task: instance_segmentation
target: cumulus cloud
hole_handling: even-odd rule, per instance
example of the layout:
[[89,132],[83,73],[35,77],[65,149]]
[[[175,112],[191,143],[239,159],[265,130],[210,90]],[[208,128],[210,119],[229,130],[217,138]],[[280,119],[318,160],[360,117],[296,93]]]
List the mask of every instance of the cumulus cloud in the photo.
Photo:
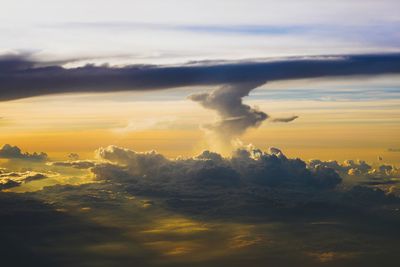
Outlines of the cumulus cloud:
[[272,60],[256,61],[248,60],[231,62],[227,61],[219,62],[199,62],[195,64],[187,64],[178,66],[134,65],[123,67],[96,66],[90,65],[74,68],[63,68],[59,63],[34,61],[28,55],[14,56],[0,56],[0,100],[10,100],[42,95],[73,92],[109,92],[135,90],[151,90],[175,87],[190,86],[255,83],[264,83],[268,81],[308,78],[314,78],[359,75],[375,75],[400,73],[400,54],[372,54],[370,55],[319,56],[313,57],[295,57]]
[[345,160],[342,164],[336,161],[330,160],[332,161],[311,160],[309,163],[310,168],[329,168],[334,170],[342,176],[351,176],[369,178],[400,178],[400,169],[399,169],[392,165],[382,164],[374,167],[370,165],[364,161],[360,160],[357,161],[353,160]]
[[[198,253],[215,255],[215,250],[219,249],[224,252],[197,264],[219,266],[222,262],[227,264],[237,262],[235,255],[246,264],[249,255],[256,259],[281,263],[275,254],[264,254],[267,246],[284,251],[285,259],[293,252],[303,261],[310,251],[323,246],[322,251],[333,251],[346,244],[346,252],[353,253],[365,261],[366,255],[372,255],[367,261],[388,250],[391,255],[396,251],[392,244],[397,244],[400,200],[393,189],[388,193],[376,187],[356,186],[349,188],[340,185],[341,179],[335,170],[321,164],[309,165],[299,159],[290,159],[278,148],[272,147],[266,152],[251,146],[238,149],[228,158],[214,152],[205,151],[194,157],[170,159],[155,151],[141,152],[115,146],[109,146],[96,150],[97,160],[76,160],[57,162],[56,166],[87,167],[97,180],[87,184],[50,186],[34,192],[16,194],[0,192],[1,220],[3,238],[0,247],[7,252],[17,251],[21,242],[10,242],[16,245],[10,249],[8,240],[25,240],[22,247],[32,249],[40,245],[41,250],[35,254],[41,259],[55,259],[49,265],[65,266],[72,262],[94,264],[107,262],[116,265],[126,265],[130,262],[139,262],[141,266],[159,265],[154,259],[166,259],[166,252],[185,246],[191,249],[178,265],[187,266]],[[345,163],[328,163],[334,167],[356,168],[367,171],[369,163],[347,160]],[[17,185],[16,179],[23,175],[0,168],[0,174],[14,179],[4,185],[3,189]],[[40,173],[29,172],[25,176],[40,180]],[[391,166],[382,164],[380,171],[392,171]],[[14,257],[5,257],[5,262],[15,263]],[[159,251],[154,249],[153,244],[163,244]],[[303,247],[299,255],[298,243]],[[348,261],[353,267],[354,258]],[[283,266],[293,266],[291,261]],[[29,222],[37,222],[33,228]],[[302,230],[299,237],[299,226]],[[357,265],[365,266],[364,262]]]
[[304,187],[324,189],[333,188],[341,182],[341,178],[334,171],[330,172],[318,169],[308,170],[306,164],[299,159],[289,159],[276,149],[270,154],[254,148],[237,149],[231,158],[225,158],[215,152],[205,151],[196,157],[188,158],[168,159],[154,151],[142,153],[127,149],[114,146],[97,149],[98,158],[112,164],[96,165],[92,170],[98,179],[113,179],[140,184],[142,188],[153,189],[152,185],[158,184],[157,189],[163,190],[164,185],[166,190],[173,190],[167,193],[176,192],[183,188],[204,189],[210,187],[231,188],[240,184],[242,188],[256,186],[279,187]]
[[170,161],[162,155],[157,153],[156,151],[144,152],[138,152],[124,148],[119,147],[115,146],[109,146],[105,148],[100,148],[97,150],[95,152],[96,157],[102,160],[106,160],[118,164],[128,166],[132,172],[136,174],[140,174],[145,175],[162,166]]
[[269,147],[269,149],[268,149],[270,154],[279,155],[277,156],[282,155],[283,155],[282,151],[279,149],[275,147]]
[[72,160],[79,160],[79,154],[75,153],[70,153],[68,156],[69,159]]
[[[366,172],[369,168],[367,162],[347,161],[341,164],[334,162],[313,161],[309,164],[299,159],[288,159],[280,149],[272,147],[266,152],[251,146],[238,149],[228,158],[214,152],[205,151],[194,157],[170,159],[155,151],[141,152],[115,146],[108,146],[96,150],[96,161],[81,165],[77,162],[55,163],[57,165],[88,169],[99,182],[96,186],[107,188],[98,192],[108,191],[117,194],[125,193],[137,197],[143,197],[152,201],[153,205],[161,205],[178,212],[206,216],[227,216],[231,219],[252,217],[258,218],[282,216],[286,219],[290,216],[312,216],[316,213],[330,215],[343,212],[380,209],[381,205],[396,205],[400,203],[395,189],[384,188],[380,189],[372,185],[357,183],[349,187],[345,184],[340,186],[343,180],[350,176],[347,171],[357,168]],[[381,171],[393,171],[388,166],[380,168]],[[65,195],[71,188],[66,188]],[[340,167],[343,171],[339,172]]]
[[4,144],[0,149],[0,158],[11,159],[19,159],[35,161],[46,161],[48,158],[47,154],[43,152],[38,153],[36,152],[32,153],[28,153],[28,152],[23,153],[19,147],[10,145],[8,144]]
[[[73,263],[91,265],[106,263],[124,266],[136,261],[141,266],[158,266],[158,259],[169,259],[166,253],[188,247],[188,253],[180,258],[178,266],[189,266],[197,255],[214,255],[197,264],[214,266],[239,262],[248,262],[249,255],[256,260],[278,263],[284,262],[273,253],[265,254],[267,246],[285,252],[281,258],[285,259],[294,253],[301,260],[307,259],[308,252],[323,246],[322,251],[332,251],[346,244],[346,250],[365,260],[366,255],[372,255],[366,262],[385,250],[395,254],[398,234],[400,200],[394,187],[387,192],[375,187],[359,186],[348,188],[340,185],[342,180],[334,168],[370,170],[370,165],[364,162],[350,161],[343,163],[329,163],[333,168],[318,164],[311,165],[299,159],[289,159],[279,148],[271,147],[266,151],[250,146],[238,149],[229,158],[211,151],[205,151],[194,157],[170,159],[155,151],[141,152],[115,146],[96,149],[96,160],[75,160],[47,163],[57,166],[88,169],[93,175],[79,171],[85,176],[94,176],[96,180],[90,183],[77,185],[59,184],[33,192],[14,194],[4,190],[35,180],[53,176],[52,172],[14,172],[0,167],[0,212],[2,237],[0,247],[6,253],[3,262],[17,265],[21,262],[8,254],[15,253],[23,256],[21,266],[29,264],[41,265],[32,258],[25,260],[25,250],[33,251],[37,259],[51,259],[49,266],[64,266]],[[382,172],[393,172],[392,166],[382,164],[378,169]],[[293,259],[282,266],[293,266]],[[160,249],[154,249],[154,244],[162,244]],[[353,267],[353,258],[347,262]],[[221,252],[214,258],[216,249]],[[300,255],[298,245],[303,246]],[[75,169],[66,173],[77,173]],[[300,237],[298,228],[302,229]],[[321,262],[311,265],[319,266]]]
[[[251,91],[265,83],[265,81],[260,81],[256,82],[248,82],[224,85],[218,88],[209,93],[196,93],[189,96],[188,99],[197,102],[205,108],[216,111],[220,118],[217,122],[210,124],[203,125],[203,127],[216,133],[216,137],[220,144],[229,148],[231,143],[248,129],[257,127],[265,120],[269,118],[269,115],[264,112],[243,103],[243,97],[248,96]],[[292,117],[280,118],[275,118],[271,119],[271,122],[290,122],[298,118],[298,116],[290,116]]]
[[261,122],[268,118],[267,114],[254,108],[242,103],[242,98],[248,95],[250,91],[263,84],[262,82],[249,82],[245,83],[240,83],[232,85],[225,85],[209,93],[199,93],[190,95],[188,98],[193,101],[200,103],[203,107],[217,111],[218,115],[220,116],[220,120],[213,124],[208,124],[203,127],[205,127],[216,132],[221,140],[225,140],[229,141],[245,132],[248,128],[260,126]]

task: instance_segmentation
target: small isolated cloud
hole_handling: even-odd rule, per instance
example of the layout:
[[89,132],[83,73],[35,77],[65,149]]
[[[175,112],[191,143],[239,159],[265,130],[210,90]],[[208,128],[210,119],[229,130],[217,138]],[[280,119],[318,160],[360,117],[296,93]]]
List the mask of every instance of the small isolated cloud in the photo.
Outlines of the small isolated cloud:
[[0,158],[11,159],[19,159],[35,161],[46,161],[48,158],[47,154],[43,152],[38,153],[36,152],[32,153],[28,153],[28,152],[23,153],[19,147],[10,145],[9,144],[5,144],[0,149]]
[[292,116],[288,117],[274,118],[273,119],[272,117],[271,122],[278,122],[287,123],[295,120],[300,117],[298,116]]
[[68,156],[69,159],[72,160],[79,160],[79,154],[75,153],[70,153]]
[[78,169],[88,169],[95,166],[96,163],[94,161],[86,160],[73,160],[69,161],[60,161],[50,162],[49,165],[53,166],[70,167]]
[[220,140],[224,140],[228,142],[244,133],[248,128],[260,126],[261,122],[270,117],[265,113],[242,103],[242,98],[248,95],[250,91],[262,85],[265,82],[245,82],[247,83],[242,83],[227,85],[221,87],[209,93],[199,93],[193,94],[188,97],[191,100],[200,103],[204,108],[215,110],[220,117],[220,120],[212,124],[203,125],[207,128],[215,132]]

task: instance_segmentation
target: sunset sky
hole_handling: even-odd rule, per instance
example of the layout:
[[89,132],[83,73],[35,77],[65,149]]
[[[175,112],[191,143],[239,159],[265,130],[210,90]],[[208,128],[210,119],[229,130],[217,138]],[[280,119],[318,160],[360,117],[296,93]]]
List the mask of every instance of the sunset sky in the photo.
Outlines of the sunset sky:
[[[90,64],[118,66],[144,64],[167,65],[183,64],[191,61],[218,60],[264,60],[288,57],[380,53],[393,53],[399,51],[400,36],[397,30],[400,25],[397,12],[398,1],[282,1],[278,3],[269,1],[115,1],[111,9],[108,1],[43,1],[39,7],[31,1],[2,1],[2,16],[0,52],[4,56],[19,56],[48,65],[62,64],[66,69]],[[190,155],[208,147],[199,125],[216,119],[216,113],[206,110],[186,98],[189,94],[215,89],[219,85],[209,86],[186,86],[163,91],[92,94],[75,94],[44,96],[1,102],[1,141],[18,145],[27,150],[46,150],[52,157],[61,158],[72,150],[89,156],[96,147],[115,144],[140,150],[156,149],[169,156]],[[250,93],[244,100],[246,104],[258,107],[271,116],[300,116],[290,124],[265,122],[256,130],[249,130],[242,138],[244,142],[264,147],[275,146],[282,148],[291,156],[305,158],[317,158],[342,160],[348,158],[360,158],[372,161],[382,155],[388,163],[396,164],[400,159],[399,153],[388,153],[388,149],[400,147],[396,134],[399,129],[399,77],[392,75],[345,78],[338,77],[319,79],[268,82]]]
[[[52,157],[62,159],[73,151],[91,158],[95,148],[112,144],[143,151],[155,149],[170,157],[189,156],[208,148],[208,140],[199,126],[216,119],[216,114],[186,99],[187,95],[197,90],[204,90],[204,86],[143,93],[122,93],[91,95],[61,95],[38,97],[1,103],[3,116],[1,120],[2,130],[0,134],[2,140],[12,144],[16,144],[28,151],[46,151]],[[248,104],[257,107],[274,117],[300,116],[297,120],[289,123],[278,123],[266,122],[256,129],[251,129],[241,137],[245,144],[250,143],[263,148],[273,146],[281,148],[290,156],[307,159],[316,158],[340,160],[351,159],[363,159],[373,162],[381,155],[387,163],[398,164],[400,157],[400,153],[389,152],[389,148],[398,148],[400,144],[398,136],[400,128],[400,94],[396,87],[400,82],[399,77],[389,76],[367,80],[345,79],[337,81],[313,80],[269,83],[256,90],[244,101]]]
[[[0,5],[0,206],[1,250],[9,262],[23,267],[31,259],[35,266],[70,266],[79,262],[84,266],[126,266],[136,261],[140,266],[265,266],[267,262],[275,266],[393,266],[400,233],[394,226],[400,222],[400,53],[400,0],[279,0],[145,0],[57,0],[1,0]],[[31,220],[41,225],[36,232],[34,224],[13,227]],[[21,241],[22,235],[33,230],[27,241]],[[65,233],[73,231],[79,233],[70,238]]]

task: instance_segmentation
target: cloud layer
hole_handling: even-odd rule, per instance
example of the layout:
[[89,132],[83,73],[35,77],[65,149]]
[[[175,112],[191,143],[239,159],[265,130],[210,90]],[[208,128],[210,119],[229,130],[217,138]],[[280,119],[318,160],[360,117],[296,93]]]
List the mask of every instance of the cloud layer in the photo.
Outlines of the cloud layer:
[[177,66],[135,65],[123,67],[98,66],[88,65],[81,67],[67,69],[56,63],[35,61],[26,56],[0,56],[0,101],[10,100],[36,96],[61,93],[98,92],[109,92],[135,90],[154,90],[174,87],[229,84],[254,83],[262,84],[268,81],[308,78],[360,75],[375,75],[400,73],[400,54],[375,54],[373,55],[362,55],[326,56],[299,58],[294,57],[270,61],[247,61],[231,62],[227,61],[217,62],[200,62]]
[[[93,179],[90,183],[77,185],[59,184],[25,193],[0,192],[1,233],[4,237],[0,243],[6,263],[19,264],[14,255],[21,256],[22,266],[28,261],[37,265],[39,259],[50,260],[48,266],[68,266],[72,263],[97,266],[107,264],[124,266],[134,262],[144,266],[196,266],[247,265],[249,256],[262,266],[272,262],[280,266],[293,266],[293,262],[303,262],[308,266],[321,266],[321,262],[333,266],[375,266],[379,263],[394,263],[399,234],[398,230],[400,199],[390,192],[373,185],[344,186],[348,175],[343,180],[337,173],[355,168],[363,173],[370,172],[372,167],[365,162],[347,161],[342,164],[313,161],[308,164],[301,159],[288,159],[280,149],[271,147],[267,152],[250,146],[236,150],[231,157],[224,157],[217,153],[205,151],[195,157],[170,159],[154,151],[142,152],[115,146],[109,146],[96,150],[96,160],[79,160],[75,154],[64,162],[52,162],[53,168],[61,173],[65,172],[82,171],[68,168],[87,169]],[[0,168],[0,188],[4,189],[22,185],[30,180],[51,178],[51,172],[14,172]],[[390,171],[390,167],[382,165],[377,168],[384,173]],[[18,183],[12,183],[1,185],[2,179],[11,179]],[[45,163],[37,162],[35,168],[42,169]]]
[[[170,159],[154,151],[146,152],[139,152],[116,146],[110,146],[96,150],[97,161],[71,161],[54,163],[54,165],[81,169],[86,168],[92,172],[95,179],[102,183],[118,187],[117,191],[148,198],[154,203],[158,203],[176,211],[195,215],[237,218],[279,216],[286,218],[304,213],[300,216],[313,216],[314,213],[330,215],[337,212],[358,212],[365,210],[381,209],[381,205],[395,205],[400,202],[396,195],[397,184],[392,182],[392,188],[382,187],[396,168],[392,166],[378,166],[379,175],[369,176],[373,171],[371,166],[363,162],[347,161],[342,164],[314,160],[307,164],[303,160],[287,158],[278,148],[271,148],[266,152],[250,146],[236,150],[231,157],[224,157],[215,152],[205,151],[195,157]],[[348,186],[348,178],[355,176],[358,181]],[[364,183],[370,180],[380,183]]]
[[[341,182],[341,178],[332,170],[321,168],[311,171],[306,168],[306,163],[298,159],[288,159],[281,152],[270,154],[254,148],[236,150],[231,158],[224,158],[215,152],[205,151],[194,158],[170,160],[155,152],[142,153],[114,146],[97,149],[98,158],[112,162],[113,166],[108,164],[95,166],[92,170],[99,179],[131,179],[133,183],[138,183],[145,187],[155,183],[161,183],[173,190],[179,190],[181,186],[206,189],[210,186],[223,188],[239,186],[244,187],[261,185],[275,187],[305,187],[326,189],[333,188]],[[109,174],[116,171],[115,175]]]

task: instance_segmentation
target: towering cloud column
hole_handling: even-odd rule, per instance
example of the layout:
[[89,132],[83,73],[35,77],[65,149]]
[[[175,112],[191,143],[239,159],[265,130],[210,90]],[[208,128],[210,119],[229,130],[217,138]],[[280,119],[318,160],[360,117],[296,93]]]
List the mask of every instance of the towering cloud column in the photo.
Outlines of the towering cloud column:
[[205,128],[212,131],[215,135],[219,142],[228,147],[234,140],[245,132],[249,128],[259,126],[263,121],[269,117],[267,114],[243,103],[242,98],[248,95],[250,91],[264,84],[264,82],[243,82],[245,83],[230,84],[220,87],[209,93],[199,93],[190,95],[189,99],[199,103],[205,108],[217,111],[220,118],[217,122],[210,124],[204,125]]

